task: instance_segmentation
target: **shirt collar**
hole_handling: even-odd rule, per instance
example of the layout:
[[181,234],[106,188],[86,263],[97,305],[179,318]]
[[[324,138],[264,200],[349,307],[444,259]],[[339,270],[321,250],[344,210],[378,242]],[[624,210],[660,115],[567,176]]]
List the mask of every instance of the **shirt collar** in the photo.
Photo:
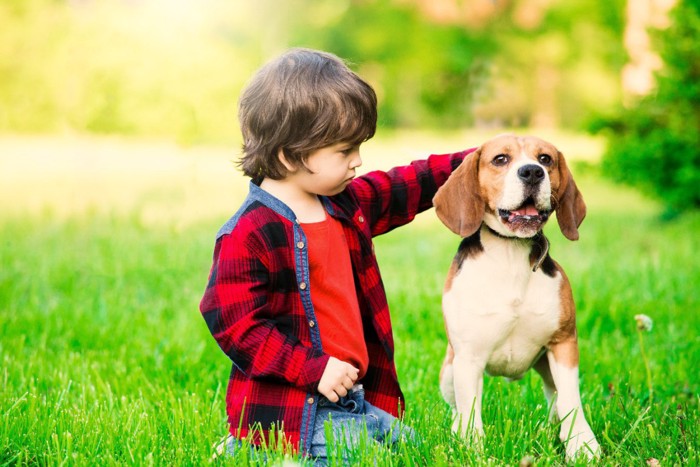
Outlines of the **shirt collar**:
[[[274,211],[278,214],[292,222],[297,222],[297,217],[290,207],[283,202],[263,189],[251,179],[249,190],[249,198],[260,202]],[[329,197],[323,196],[319,196],[320,199],[329,215],[335,217],[339,216],[339,212],[331,201]]]

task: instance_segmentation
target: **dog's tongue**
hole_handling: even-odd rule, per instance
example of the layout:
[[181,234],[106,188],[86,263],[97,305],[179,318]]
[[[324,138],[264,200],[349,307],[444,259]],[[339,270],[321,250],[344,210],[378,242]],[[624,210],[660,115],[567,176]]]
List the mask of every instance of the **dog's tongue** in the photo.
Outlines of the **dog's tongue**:
[[535,207],[530,205],[518,210],[512,211],[512,213],[516,216],[535,216],[540,215],[538,211]]

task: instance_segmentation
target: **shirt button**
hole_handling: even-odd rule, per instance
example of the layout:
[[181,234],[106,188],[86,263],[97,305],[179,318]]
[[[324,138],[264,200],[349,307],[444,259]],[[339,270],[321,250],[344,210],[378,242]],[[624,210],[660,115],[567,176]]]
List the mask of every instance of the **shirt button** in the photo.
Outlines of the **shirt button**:
[[303,249],[305,245],[304,242],[300,241],[297,243],[297,247],[300,249]]
[[310,397],[307,399],[307,403],[310,405],[314,403],[314,399],[313,397]]
[[305,290],[307,286],[308,285],[304,282],[302,282],[299,284],[299,288],[302,290]]
[[364,223],[364,218],[363,216],[359,216],[358,219],[358,220],[360,223]]
[[315,325],[315,322],[312,320],[309,321],[309,325],[312,329]]

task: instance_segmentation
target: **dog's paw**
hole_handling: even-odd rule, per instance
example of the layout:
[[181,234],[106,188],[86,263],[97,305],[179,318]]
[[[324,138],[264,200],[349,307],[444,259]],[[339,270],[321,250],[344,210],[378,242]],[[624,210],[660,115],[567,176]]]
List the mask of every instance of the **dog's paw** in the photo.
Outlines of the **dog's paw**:
[[484,433],[483,426],[480,425],[476,426],[472,420],[464,420],[461,415],[455,412],[454,415],[454,421],[452,425],[452,432],[459,435],[463,438],[468,440],[479,441],[484,437]]
[[566,451],[566,457],[567,461],[571,461],[580,456],[589,460],[600,458],[600,447],[595,436],[589,426],[587,422],[575,423],[571,429],[566,431],[562,430],[560,436],[565,445]]

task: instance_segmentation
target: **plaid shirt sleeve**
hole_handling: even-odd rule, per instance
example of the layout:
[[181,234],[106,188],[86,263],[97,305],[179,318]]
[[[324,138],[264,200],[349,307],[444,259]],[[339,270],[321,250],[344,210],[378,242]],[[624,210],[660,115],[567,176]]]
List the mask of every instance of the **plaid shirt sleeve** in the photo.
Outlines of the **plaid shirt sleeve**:
[[283,231],[282,227],[269,222],[263,229],[242,221],[232,232],[219,238],[215,246],[213,266],[210,275],[209,284],[200,305],[203,316],[219,346],[230,358],[236,367],[250,379],[274,379],[284,381],[306,391],[315,391],[329,357],[311,346],[303,344],[292,332],[282,332],[285,317],[270,307],[270,282],[278,283],[289,282],[284,276],[289,271],[275,269],[269,258],[269,239],[260,232]]
[[386,172],[376,171],[357,178],[349,188],[363,212],[368,215],[373,237],[379,235],[412,221],[417,214],[432,207],[432,199],[438,189],[461,163],[466,155],[475,150],[475,148],[451,154],[431,155],[427,159],[415,161],[409,165],[394,168]]

